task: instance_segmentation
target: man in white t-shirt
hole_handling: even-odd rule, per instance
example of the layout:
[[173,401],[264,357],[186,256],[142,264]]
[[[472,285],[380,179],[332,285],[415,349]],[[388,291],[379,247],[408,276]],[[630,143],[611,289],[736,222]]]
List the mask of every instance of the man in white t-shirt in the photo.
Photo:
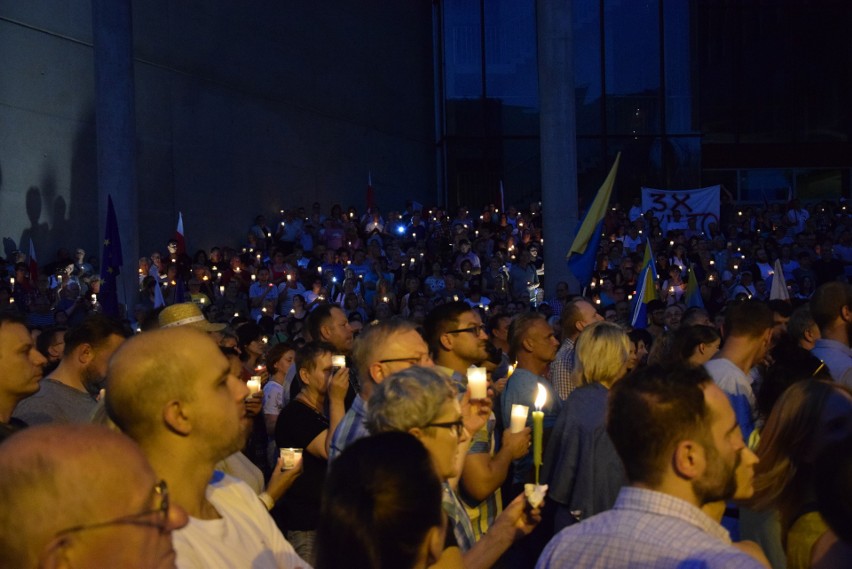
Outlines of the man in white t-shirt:
[[243,447],[251,425],[244,404],[249,391],[242,381],[231,373],[229,363],[211,338],[202,332],[184,327],[148,332],[130,339],[115,355],[109,365],[106,405],[109,416],[122,430],[139,443],[158,475],[168,482],[171,499],[189,513],[188,526],[172,533],[178,568],[309,567],[296,553],[280,532],[258,496],[243,482],[214,470],[215,464]]

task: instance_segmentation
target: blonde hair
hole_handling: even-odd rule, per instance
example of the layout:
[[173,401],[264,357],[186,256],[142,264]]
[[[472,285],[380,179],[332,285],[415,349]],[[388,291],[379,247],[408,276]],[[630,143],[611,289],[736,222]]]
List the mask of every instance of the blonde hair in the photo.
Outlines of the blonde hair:
[[584,328],[577,340],[576,349],[576,356],[582,386],[598,382],[608,387],[621,378],[625,370],[630,351],[630,341],[624,329],[620,326],[611,322],[601,321],[592,324]]

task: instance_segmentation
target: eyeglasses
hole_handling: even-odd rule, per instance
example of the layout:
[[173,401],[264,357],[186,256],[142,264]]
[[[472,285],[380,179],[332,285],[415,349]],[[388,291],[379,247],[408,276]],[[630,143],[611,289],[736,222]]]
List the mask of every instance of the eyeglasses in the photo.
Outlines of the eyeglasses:
[[467,328],[451,330],[446,332],[448,334],[466,333],[470,333],[476,336],[486,331],[486,325],[474,325]]
[[413,356],[387,359],[379,360],[378,363],[383,364],[399,362],[404,362],[409,363],[413,366],[427,363],[430,359],[429,354],[424,354],[419,356]]
[[464,424],[463,419],[459,418],[458,420],[451,422],[436,422],[427,424],[426,427],[432,427],[445,428],[450,430],[457,437],[461,436],[462,430],[464,428]]
[[103,522],[75,526],[59,531],[54,535],[54,539],[73,533],[82,531],[107,527],[115,525],[132,525],[152,527],[157,527],[162,534],[167,530],[167,523],[170,505],[168,489],[165,480],[161,480],[153,487],[153,492],[159,501],[159,505],[157,508]]

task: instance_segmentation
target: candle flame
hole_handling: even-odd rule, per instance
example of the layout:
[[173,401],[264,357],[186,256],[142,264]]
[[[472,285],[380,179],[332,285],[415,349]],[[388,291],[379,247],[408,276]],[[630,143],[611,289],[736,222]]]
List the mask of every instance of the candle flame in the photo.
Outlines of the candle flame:
[[536,410],[539,411],[541,410],[546,402],[547,398],[547,392],[545,387],[540,383],[538,385],[538,392],[534,404]]

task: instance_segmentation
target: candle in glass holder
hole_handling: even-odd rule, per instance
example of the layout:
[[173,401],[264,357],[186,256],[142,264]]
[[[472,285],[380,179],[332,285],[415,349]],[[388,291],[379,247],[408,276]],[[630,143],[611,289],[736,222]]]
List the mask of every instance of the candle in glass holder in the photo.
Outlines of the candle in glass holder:
[[467,371],[468,388],[471,400],[479,400],[487,398],[487,379],[486,368],[482,367],[470,367]]
[[252,376],[247,382],[247,386],[249,390],[250,395],[256,394],[256,393],[260,392],[261,388],[261,376]]
[[527,406],[517,404],[513,404],[511,412],[510,429],[510,433],[517,433],[522,431],[526,427],[526,423],[529,411],[529,407]]

